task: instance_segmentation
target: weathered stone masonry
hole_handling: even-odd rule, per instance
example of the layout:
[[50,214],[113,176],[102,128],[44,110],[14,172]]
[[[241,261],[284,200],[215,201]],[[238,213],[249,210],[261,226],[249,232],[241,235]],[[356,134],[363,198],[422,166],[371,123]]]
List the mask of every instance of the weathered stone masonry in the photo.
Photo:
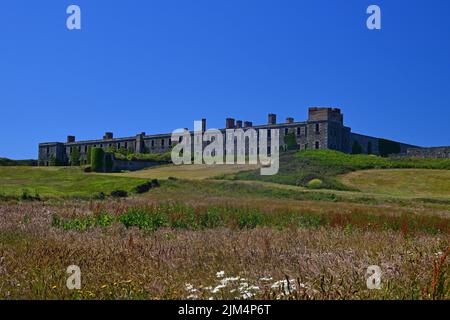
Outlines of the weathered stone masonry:
[[[284,145],[284,135],[291,133],[295,135],[298,149],[330,149],[350,153],[355,142],[360,146],[363,153],[368,153],[379,154],[379,138],[371,137],[351,132],[351,128],[344,125],[343,113],[337,108],[311,107],[309,111],[308,120],[296,123],[290,116],[284,123],[277,123],[277,118],[275,114],[269,114],[267,124],[254,126],[252,122],[227,118],[225,128],[220,130],[224,133],[226,129],[240,128],[247,129],[252,128],[256,130],[263,129],[280,129],[280,146]],[[112,147],[118,150],[124,148],[134,153],[160,153],[170,151],[172,143],[171,138],[171,133],[163,134],[147,135],[143,132],[132,137],[114,138],[112,132],[106,132],[102,140],[76,141],[74,136],[68,136],[66,142],[49,142],[39,144],[39,165],[49,166],[53,155],[59,163],[67,164],[74,147],[79,149],[81,163],[86,163],[86,156],[89,147],[99,147],[105,149]],[[399,143],[401,152],[406,152],[408,148],[418,148],[411,145]],[[202,119],[202,130],[206,130],[206,119]]]

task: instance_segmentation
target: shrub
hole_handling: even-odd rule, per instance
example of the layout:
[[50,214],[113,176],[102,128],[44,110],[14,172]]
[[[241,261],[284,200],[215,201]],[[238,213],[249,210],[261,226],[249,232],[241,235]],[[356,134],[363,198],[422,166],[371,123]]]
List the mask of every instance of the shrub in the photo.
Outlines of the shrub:
[[121,198],[126,197],[128,196],[128,192],[123,190],[116,190],[111,192],[111,196],[115,198]]
[[93,199],[100,200],[104,200],[106,198],[106,194],[105,196],[104,192],[99,192],[99,193],[94,195],[93,198]]
[[91,167],[93,172],[104,172],[104,152],[102,148],[93,148],[92,150],[91,163]]
[[287,150],[294,150],[298,149],[298,143],[297,145],[296,137],[294,133],[290,133],[284,136],[284,142],[286,145]]
[[41,199],[41,198],[38,192],[36,190],[34,195],[33,195],[28,192],[28,190],[23,190],[21,195],[20,198],[21,200],[28,201],[40,201]]
[[139,194],[144,193],[149,191],[150,189],[155,188],[160,186],[159,182],[156,178],[152,180],[137,186],[133,189],[134,192]]
[[149,181],[145,183],[137,186],[133,189],[134,192],[139,194],[148,192],[152,187],[152,185],[151,181]]
[[151,183],[152,185],[152,187],[159,187],[160,185],[159,181],[157,180],[159,179],[152,179]]
[[146,208],[130,208],[127,212],[123,214],[119,217],[119,221],[127,228],[135,226],[141,229],[151,230],[155,230],[159,228],[168,224],[167,220],[167,216],[161,212],[155,211],[157,212],[147,210]]
[[314,179],[310,180],[307,184],[307,187],[311,189],[318,189],[322,187],[323,185],[323,181],[319,179]]
[[80,164],[80,156],[79,152],[78,147],[74,146],[76,147],[72,147],[72,151],[70,155],[70,165],[73,166],[79,166]]

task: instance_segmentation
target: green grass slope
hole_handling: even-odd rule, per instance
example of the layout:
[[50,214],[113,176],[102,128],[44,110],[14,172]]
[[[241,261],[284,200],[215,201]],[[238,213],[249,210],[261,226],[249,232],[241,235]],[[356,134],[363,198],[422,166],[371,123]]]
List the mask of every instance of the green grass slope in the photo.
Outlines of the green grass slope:
[[413,169],[392,169],[390,170],[369,170],[352,172],[341,177],[341,181],[345,184],[356,188],[364,192],[370,193],[385,194],[397,196],[432,197],[441,197],[450,198],[450,170],[435,170]]
[[36,193],[44,197],[90,197],[100,192],[108,194],[112,191],[119,189],[129,191],[134,187],[149,180],[126,177],[121,177],[84,173],[81,168],[59,167],[0,167],[0,196],[11,196],[16,197],[21,196],[24,190],[33,195]]
[[[357,190],[357,186],[344,184],[337,176],[358,170],[379,169],[411,168],[420,169],[433,169],[450,170],[450,159],[420,159],[416,158],[396,159],[379,157],[374,155],[352,155],[330,150],[315,150],[313,151],[305,151],[285,153],[280,155],[280,167],[278,175],[268,176],[261,176],[259,170],[252,170],[219,177],[223,179],[240,180],[255,180],[308,187],[318,189],[353,190]],[[313,181],[318,179],[322,182]]]

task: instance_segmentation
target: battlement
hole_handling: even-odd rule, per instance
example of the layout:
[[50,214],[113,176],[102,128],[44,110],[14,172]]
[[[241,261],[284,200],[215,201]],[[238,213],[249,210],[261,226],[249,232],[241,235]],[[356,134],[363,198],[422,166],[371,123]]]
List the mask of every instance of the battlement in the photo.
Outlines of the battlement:
[[341,113],[341,109],[337,108],[323,107],[311,107],[309,108],[308,117],[308,121],[334,121],[343,124],[343,114]]

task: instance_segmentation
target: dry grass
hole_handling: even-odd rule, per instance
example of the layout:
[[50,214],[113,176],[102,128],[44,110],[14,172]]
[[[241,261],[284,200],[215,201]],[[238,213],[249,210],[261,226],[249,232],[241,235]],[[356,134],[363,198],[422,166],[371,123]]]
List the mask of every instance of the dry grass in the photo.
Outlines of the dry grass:
[[[54,214],[67,218],[97,214],[103,210],[118,214],[130,206],[155,204],[156,200],[140,198],[111,202],[22,203],[0,206],[0,298],[13,299],[19,298],[36,299],[154,299],[207,298],[320,299],[440,299],[448,298],[449,278],[449,260],[444,258],[449,246],[448,233],[406,235],[400,231],[366,230],[331,227],[308,228],[288,227],[283,229],[260,227],[253,229],[222,228],[195,230],[162,228],[151,232],[116,224],[106,228],[92,228],[82,232],[73,230],[68,231],[52,226]],[[79,265],[82,271],[82,290],[69,291],[65,286],[67,265]],[[377,264],[383,271],[381,290],[368,290],[365,283],[367,266]],[[270,201],[266,199],[267,210],[279,210],[280,203],[270,206]],[[240,277],[237,279],[217,278],[218,271],[224,271],[226,277]],[[289,287],[277,287],[287,276],[289,280]]]
[[397,196],[445,197],[450,198],[450,170],[400,169],[392,169],[390,170],[374,170],[358,171],[347,174],[341,177],[341,181],[345,184],[358,189],[364,192],[387,194]]
[[247,170],[252,170],[259,167],[256,165],[248,165],[250,164],[240,165],[233,164],[231,165],[182,165],[178,166],[172,165],[165,165],[132,172],[109,174],[107,175],[112,175],[124,177],[147,178],[166,179],[170,177],[173,177],[181,179],[196,179],[194,180],[211,178],[217,176],[227,174],[231,174]]

